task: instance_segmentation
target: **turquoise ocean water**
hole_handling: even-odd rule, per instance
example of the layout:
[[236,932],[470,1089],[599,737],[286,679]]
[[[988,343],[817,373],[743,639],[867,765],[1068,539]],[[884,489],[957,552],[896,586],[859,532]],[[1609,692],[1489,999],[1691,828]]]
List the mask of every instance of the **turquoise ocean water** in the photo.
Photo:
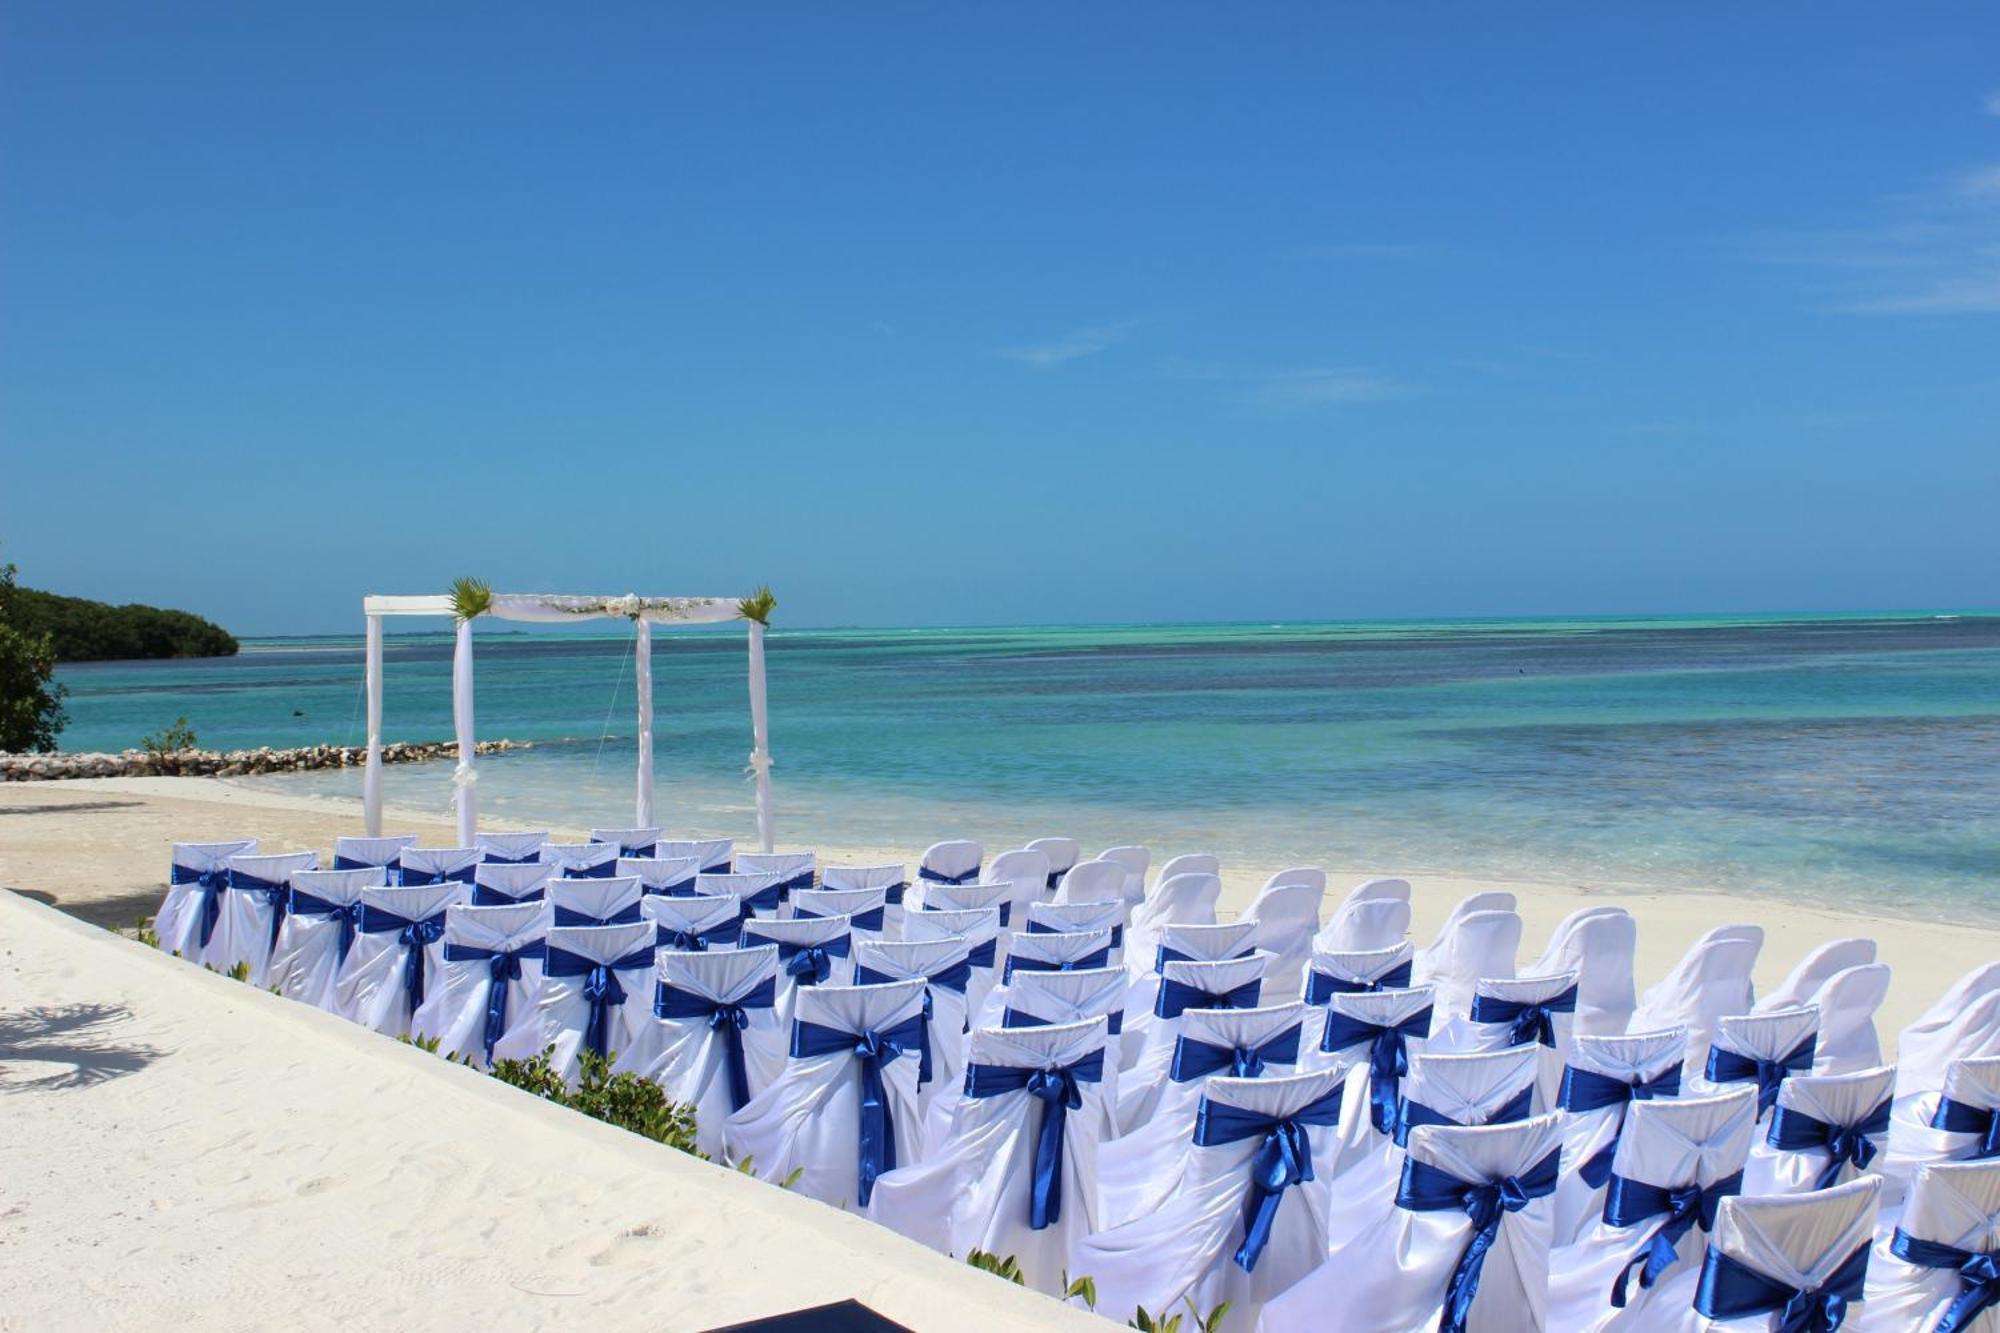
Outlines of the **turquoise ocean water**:
[[[768,653],[779,845],[921,846],[941,836],[979,836],[995,849],[1029,836],[1066,832],[1094,845],[1137,840],[1160,850],[1212,849],[1231,859],[1768,893],[1934,914],[1953,909],[2000,918],[2000,613],[1920,615],[773,631]],[[511,633],[481,625],[476,657],[479,735],[538,741],[533,750],[481,760],[481,809],[513,819],[574,824],[630,822],[635,735],[630,635]],[[209,747],[363,740],[360,639],[253,639],[235,660],[72,665],[68,749],[122,749],[184,713]],[[733,630],[660,633],[654,655],[659,818],[677,831],[750,835],[743,632]],[[385,695],[388,739],[451,736],[448,633],[389,637]],[[390,804],[445,810],[449,764],[389,767]],[[290,791],[358,795],[358,770],[262,779]]]

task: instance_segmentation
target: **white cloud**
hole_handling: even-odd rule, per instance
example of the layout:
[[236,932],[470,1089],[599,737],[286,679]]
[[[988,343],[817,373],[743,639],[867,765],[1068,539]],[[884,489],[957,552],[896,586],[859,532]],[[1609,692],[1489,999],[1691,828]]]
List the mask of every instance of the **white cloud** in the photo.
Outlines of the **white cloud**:
[[1417,392],[1416,387],[1380,371],[1363,367],[1314,367],[1267,369],[1248,369],[1185,361],[1172,361],[1161,369],[1168,378],[1226,385],[1238,391],[1247,402],[1266,410],[1289,411],[1381,401],[1407,397]]
[[1098,354],[1123,341],[1134,326],[1129,322],[1077,329],[1043,343],[1003,349],[1001,355],[1039,369],[1053,369],[1082,358]]

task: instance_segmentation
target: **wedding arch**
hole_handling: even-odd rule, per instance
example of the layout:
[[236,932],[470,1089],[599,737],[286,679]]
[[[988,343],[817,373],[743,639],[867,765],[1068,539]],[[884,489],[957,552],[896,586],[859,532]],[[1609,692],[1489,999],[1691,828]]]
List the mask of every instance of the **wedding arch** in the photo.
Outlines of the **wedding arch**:
[[472,846],[477,828],[472,626],[481,617],[523,622],[555,623],[622,618],[632,622],[635,638],[638,746],[635,826],[653,826],[653,718],[651,644],[653,625],[705,625],[742,619],[748,627],[748,680],[753,744],[748,766],[754,779],[757,833],[762,851],[773,851],[763,634],[776,601],[766,586],[748,598],[604,596],[494,593],[478,580],[460,579],[448,595],[364,596],[367,741],[363,793],[366,832],[373,837],[381,832],[383,618],[387,616],[452,617],[456,623],[452,687],[454,730],[459,759],[452,779],[459,844]]

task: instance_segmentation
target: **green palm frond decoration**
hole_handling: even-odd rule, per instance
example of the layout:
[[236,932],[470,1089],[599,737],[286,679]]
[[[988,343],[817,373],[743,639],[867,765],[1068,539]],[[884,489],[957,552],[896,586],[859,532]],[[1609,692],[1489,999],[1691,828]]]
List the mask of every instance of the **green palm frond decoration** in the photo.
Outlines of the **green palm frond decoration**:
[[768,627],[770,613],[777,608],[778,602],[769,585],[765,584],[760,586],[753,594],[740,600],[738,604],[739,617],[753,621]]
[[489,585],[483,580],[462,576],[453,582],[450,593],[456,618],[462,622],[471,620],[487,612],[491,608],[493,594]]

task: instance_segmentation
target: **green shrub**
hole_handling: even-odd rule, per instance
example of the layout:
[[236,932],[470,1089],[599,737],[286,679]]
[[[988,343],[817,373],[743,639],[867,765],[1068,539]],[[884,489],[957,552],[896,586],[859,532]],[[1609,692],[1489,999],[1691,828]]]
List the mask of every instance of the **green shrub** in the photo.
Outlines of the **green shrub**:
[[553,1046],[529,1060],[496,1060],[491,1074],[510,1085],[690,1154],[700,1155],[695,1145],[695,1118],[692,1106],[670,1102],[661,1086],[630,1072],[612,1073],[610,1059],[587,1050],[581,1052],[579,1083],[571,1089],[552,1064]]
[[182,715],[162,731],[142,737],[140,745],[145,752],[157,758],[164,759],[198,748],[198,737],[188,722],[187,716]]
[[1017,1285],[1024,1285],[1024,1278],[1017,1257],[1010,1255],[1003,1260],[996,1255],[979,1249],[973,1249],[966,1257],[967,1264],[1012,1282]]
[[52,679],[59,652],[52,634],[28,616],[23,602],[33,594],[16,586],[14,564],[0,564],[0,752],[51,752],[57,748],[57,737],[68,719],[63,704],[67,689]]

